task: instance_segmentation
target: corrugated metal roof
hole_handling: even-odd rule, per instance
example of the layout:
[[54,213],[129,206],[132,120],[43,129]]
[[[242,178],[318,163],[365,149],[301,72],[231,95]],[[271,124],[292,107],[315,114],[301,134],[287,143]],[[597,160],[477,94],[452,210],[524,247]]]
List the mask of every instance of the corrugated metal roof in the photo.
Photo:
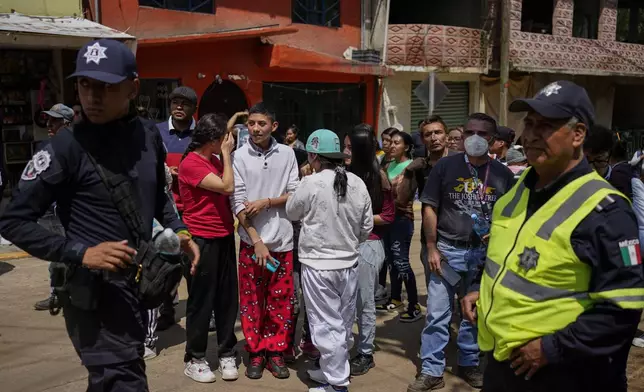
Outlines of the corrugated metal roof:
[[15,13],[0,13],[0,31],[7,32],[12,32],[20,34],[43,34],[51,36],[77,37],[90,38],[108,38],[124,40],[134,40],[135,37],[92,21],[86,19],[75,17],[62,17],[32,16]]

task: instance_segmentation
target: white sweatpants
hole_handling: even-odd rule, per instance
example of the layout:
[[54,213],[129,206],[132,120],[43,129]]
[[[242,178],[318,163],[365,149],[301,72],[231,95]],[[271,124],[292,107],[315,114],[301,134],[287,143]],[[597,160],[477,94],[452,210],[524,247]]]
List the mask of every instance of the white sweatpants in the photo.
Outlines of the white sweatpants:
[[338,270],[317,270],[302,264],[302,283],[307,314],[313,343],[320,352],[320,367],[328,383],[334,386],[348,386],[350,374],[349,351],[353,344],[352,327],[355,319],[358,279],[357,262],[354,267]]

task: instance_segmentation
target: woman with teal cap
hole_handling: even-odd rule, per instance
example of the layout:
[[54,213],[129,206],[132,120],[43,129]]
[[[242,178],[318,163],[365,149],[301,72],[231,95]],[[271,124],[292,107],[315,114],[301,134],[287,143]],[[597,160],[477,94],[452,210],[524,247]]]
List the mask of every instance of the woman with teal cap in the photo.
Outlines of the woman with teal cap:
[[373,227],[373,216],[370,197],[365,184],[360,178],[344,170],[343,161],[349,156],[341,152],[339,137],[331,130],[320,129],[309,135],[306,147],[309,163],[315,174],[303,178],[296,192],[290,196],[286,205],[288,219],[301,221],[302,226],[299,245],[299,257],[302,264],[302,282],[307,313],[313,342],[320,352],[320,368],[308,370],[309,377],[322,385],[309,389],[310,392],[346,391],[349,384],[350,371],[349,350],[353,343],[352,327],[355,319],[357,298],[359,245],[368,239]]

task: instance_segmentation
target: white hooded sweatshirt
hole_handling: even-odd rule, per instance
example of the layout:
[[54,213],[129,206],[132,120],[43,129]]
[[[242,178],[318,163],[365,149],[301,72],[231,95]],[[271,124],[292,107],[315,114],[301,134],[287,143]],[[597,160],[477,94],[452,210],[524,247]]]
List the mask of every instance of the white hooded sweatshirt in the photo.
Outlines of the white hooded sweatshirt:
[[342,199],[338,199],[335,193],[333,185],[336,174],[334,170],[324,170],[319,173],[308,176],[302,179],[295,193],[290,196],[286,205],[286,213],[288,218],[293,221],[301,221],[301,230],[299,242],[299,259],[301,263],[318,270],[337,270],[351,267],[358,261],[358,250],[359,244],[367,240],[373,226],[373,216],[370,196],[363,181],[354,174],[347,172],[347,195]]

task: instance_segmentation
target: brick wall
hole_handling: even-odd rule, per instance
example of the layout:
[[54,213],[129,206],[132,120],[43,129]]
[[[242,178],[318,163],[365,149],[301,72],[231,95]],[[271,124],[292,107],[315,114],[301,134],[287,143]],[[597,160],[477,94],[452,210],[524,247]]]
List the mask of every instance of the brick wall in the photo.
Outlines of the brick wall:
[[481,30],[463,27],[433,25],[425,24],[390,24],[388,28],[387,47],[387,64],[397,66],[454,68],[454,71],[462,72],[485,73],[487,65],[486,57],[487,51],[484,46],[484,41]]
[[572,37],[574,6],[574,0],[554,0],[553,27],[553,34],[540,34],[521,31],[521,0],[511,0],[511,23],[510,59],[513,69],[519,71],[574,74],[597,75],[627,75],[640,76],[644,74],[644,45],[615,42],[617,11],[617,0],[601,0],[598,40],[594,40]]
[[616,41],[617,10],[618,0],[601,0],[601,5],[602,7],[599,19],[598,30],[598,39],[606,41]]

